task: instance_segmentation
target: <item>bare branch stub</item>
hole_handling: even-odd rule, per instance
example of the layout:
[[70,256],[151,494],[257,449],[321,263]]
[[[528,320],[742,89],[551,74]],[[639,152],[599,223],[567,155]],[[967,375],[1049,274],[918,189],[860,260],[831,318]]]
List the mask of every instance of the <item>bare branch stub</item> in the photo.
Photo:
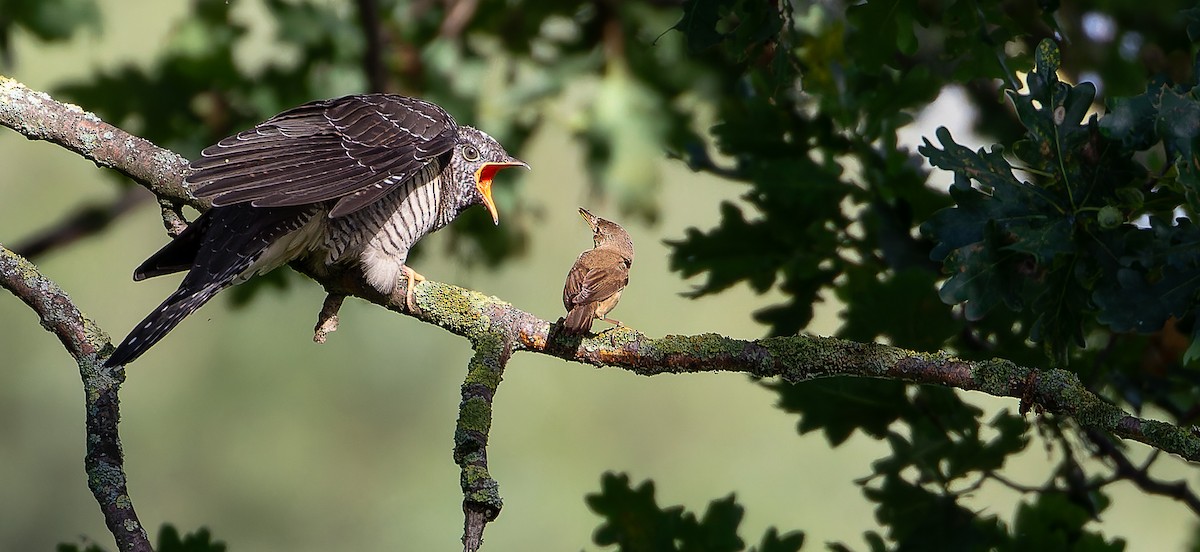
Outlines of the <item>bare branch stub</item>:
[[168,199],[159,199],[158,202],[160,206],[163,225],[169,237],[175,238],[182,234],[189,224],[184,217],[181,204],[175,201]]
[[326,342],[328,335],[338,329],[339,321],[338,313],[345,299],[345,295],[329,293],[324,301],[321,309],[318,314],[318,320],[314,330],[314,334],[313,341],[322,344]]
[[33,264],[0,245],[0,286],[8,290],[32,308],[39,315],[43,326],[56,335],[78,364],[85,391],[87,431],[85,465],[89,486],[105,518],[106,524],[122,552],[153,552],[145,530],[137,516],[128,492],[118,431],[119,413],[118,388],[124,380],[123,369],[105,369],[99,361],[113,349],[107,336],[93,321],[84,316],[59,286],[41,274]]

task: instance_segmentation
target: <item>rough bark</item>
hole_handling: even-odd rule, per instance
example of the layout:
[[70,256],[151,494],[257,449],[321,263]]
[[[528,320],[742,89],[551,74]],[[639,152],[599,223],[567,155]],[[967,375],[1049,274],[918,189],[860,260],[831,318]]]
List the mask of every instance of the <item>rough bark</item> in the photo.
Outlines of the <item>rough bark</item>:
[[66,350],[77,361],[85,392],[86,430],[85,468],[90,487],[121,552],[153,552],[146,532],[136,514],[126,486],[127,479],[123,467],[123,455],[118,433],[119,411],[119,388],[125,377],[124,370],[103,367],[103,360],[114,350],[108,337],[92,320],[85,317],[61,288],[40,273],[34,265],[0,244],[0,286],[8,290],[28,305],[39,317],[43,326],[58,337]]

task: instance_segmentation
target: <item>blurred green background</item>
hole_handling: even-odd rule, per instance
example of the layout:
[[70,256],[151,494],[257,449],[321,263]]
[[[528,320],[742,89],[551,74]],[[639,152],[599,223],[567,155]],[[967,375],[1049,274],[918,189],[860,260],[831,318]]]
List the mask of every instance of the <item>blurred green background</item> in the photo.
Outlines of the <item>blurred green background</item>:
[[[235,550],[453,550],[460,547],[461,497],[451,450],[460,386],[470,350],[467,341],[359,301],[346,302],[340,330],[323,346],[311,343],[311,332],[323,295],[314,283],[292,277],[287,292],[263,292],[248,308],[232,310],[227,300],[215,299],[131,368],[122,393],[122,434],[132,499],[152,533],[165,521],[186,531],[205,525]],[[701,512],[709,500],[735,492],[747,511],[741,534],[752,542],[769,526],[805,529],[810,549],[833,539],[861,545],[860,531],[874,524],[872,507],[853,484],[887,448],[858,434],[835,451],[818,432],[797,438],[794,418],[772,407],[777,395],[741,376],[718,374],[640,378],[615,369],[597,369],[521,353],[510,364],[497,399],[488,459],[505,501],[504,511],[485,533],[486,551],[595,549],[590,534],[600,521],[583,503],[605,470],[627,471],[634,480],[654,478],[660,504],[682,504]],[[0,496],[0,550],[46,550],[84,534],[104,544],[111,542],[85,480],[82,399],[76,366],[23,303],[0,295]],[[511,188],[536,215],[525,254],[495,271],[438,259],[448,246],[445,232],[424,239],[415,268],[429,277],[493,294],[545,318],[559,317],[562,277],[577,254],[591,245],[588,232],[574,211],[580,205],[617,219],[615,207],[589,194],[581,154],[562,125],[545,125],[520,154],[534,171],[501,176],[496,186]],[[614,316],[650,336],[712,332],[749,339],[764,335],[749,314],[779,297],[757,295],[744,285],[695,301],[679,295],[695,286],[669,270],[664,240],[681,238],[688,227],[711,228],[717,221],[717,202],[735,199],[742,190],[664,159],[661,164],[661,215],[655,224],[626,223],[639,249],[631,284]],[[134,284],[131,269],[166,241],[158,213],[149,202],[107,232],[46,256],[38,265],[117,340],[177,285],[171,277]],[[127,0],[105,4],[104,34],[86,33],[65,45],[46,46],[18,32],[12,41],[20,62],[10,75],[37,90],[47,90],[124,62],[147,63],[177,27],[187,7],[179,3]],[[0,241],[22,238],[83,202],[117,196],[108,176],[74,154],[3,131],[0,136]],[[1191,521],[1184,507],[1122,487],[1104,516],[1106,534],[1132,535],[1131,550],[1179,549],[1188,541]],[[912,145],[939,124],[967,129],[969,119],[951,110],[928,113],[908,134]],[[967,504],[1008,517],[1017,497],[984,486]],[[827,336],[838,329],[837,304],[825,302],[807,331]],[[1050,460],[1034,445],[1015,461],[1040,474]],[[249,2],[238,14],[252,29],[269,25]],[[970,396],[990,411],[1016,403]]]

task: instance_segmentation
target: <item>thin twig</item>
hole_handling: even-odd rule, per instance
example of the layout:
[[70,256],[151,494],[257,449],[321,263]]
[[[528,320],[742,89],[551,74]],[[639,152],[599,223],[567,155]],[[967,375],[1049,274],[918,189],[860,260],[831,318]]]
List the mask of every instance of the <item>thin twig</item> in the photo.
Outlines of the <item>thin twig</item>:
[[164,227],[168,235],[172,238],[178,237],[187,228],[188,224],[184,217],[182,210],[182,206],[179,202],[168,199],[159,199],[162,219]]
[[382,25],[379,15],[379,7],[378,0],[356,0],[356,4],[360,22],[366,43],[363,58],[363,71],[367,78],[370,91],[377,93],[387,92],[387,69],[383,59],[383,53],[385,49]]
[[988,472],[983,476],[987,479],[990,479],[1012,490],[1025,494],[1043,492],[1052,488],[1052,485],[1035,486],[1018,483],[1005,477],[995,472]]
[[1186,481],[1181,480],[1172,482],[1157,480],[1150,476],[1148,469],[1155,458],[1151,457],[1142,468],[1138,468],[1118,446],[1103,431],[1090,427],[1085,429],[1085,433],[1103,456],[1109,459],[1114,463],[1115,471],[1115,478],[1127,480],[1135,484],[1138,488],[1147,493],[1173,498],[1187,505],[1195,515],[1200,516],[1200,498],[1191,490]]
[[69,245],[79,240],[99,233],[107,229],[112,222],[135,207],[155,197],[140,187],[128,187],[116,199],[104,204],[95,204],[82,207],[71,213],[61,220],[14,245],[12,250],[26,259],[34,259],[54,249]]
[[328,294],[318,315],[318,321],[314,329],[314,342],[324,344],[329,334],[337,330],[339,323],[338,313],[346,296],[338,294]]
[[447,38],[456,38],[460,36],[465,28],[473,17],[478,7],[478,0],[451,0],[447,2],[447,13],[440,27],[439,32],[442,37]]

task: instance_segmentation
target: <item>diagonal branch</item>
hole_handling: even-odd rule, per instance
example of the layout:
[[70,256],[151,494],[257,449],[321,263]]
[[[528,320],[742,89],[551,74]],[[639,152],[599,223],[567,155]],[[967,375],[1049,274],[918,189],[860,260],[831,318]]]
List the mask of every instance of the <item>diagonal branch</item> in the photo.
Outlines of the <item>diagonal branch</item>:
[[28,259],[33,259],[60,247],[66,246],[79,240],[102,232],[120,217],[142,203],[155,197],[139,187],[128,187],[114,200],[105,204],[94,204],[81,207],[61,220],[14,245],[11,250]]
[[109,338],[93,321],[83,316],[64,291],[52,281],[43,276],[32,263],[0,245],[0,286],[10,291],[36,312],[45,328],[55,334],[78,364],[85,389],[87,441],[85,464],[89,485],[120,550],[124,552],[153,552],[146,533],[135,512],[127,490],[122,451],[118,433],[119,411],[118,389],[124,379],[124,372],[103,367],[101,360],[113,351]]
[[[627,327],[617,327],[588,338],[558,334],[552,324],[495,297],[444,283],[425,281],[415,287],[415,298],[421,312],[412,316],[474,341],[489,331],[492,320],[502,320],[516,338],[515,348],[597,366],[619,367],[643,376],[709,372],[739,372],[758,377],[779,377],[792,383],[837,376],[871,377],[943,386],[1026,400],[1050,412],[1070,416],[1084,427],[1109,432],[1182,457],[1200,463],[1200,436],[1190,430],[1159,421],[1139,418],[1111,404],[1086,389],[1075,374],[1061,369],[1040,370],[1001,359],[967,361],[942,352],[924,353],[876,343],[861,343],[835,338],[803,335],[743,341],[715,334],[652,338]],[[404,304],[393,304],[361,282],[351,279],[325,281],[327,289],[362,298],[397,312],[404,312]]]
[[74,105],[61,103],[42,92],[37,92],[10,78],[0,75],[0,125],[7,126],[31,140],[44,140],[63,147],[92,161],[98,166],[113,169],[129,177],[161,197],[166,197],[200,209],[209,207],[208,203],[192,198],[183,185],[182,179],[190,163],[187,159],[173,152],[158,147],[147,140],[134,136],[100,120],[97,116]]

